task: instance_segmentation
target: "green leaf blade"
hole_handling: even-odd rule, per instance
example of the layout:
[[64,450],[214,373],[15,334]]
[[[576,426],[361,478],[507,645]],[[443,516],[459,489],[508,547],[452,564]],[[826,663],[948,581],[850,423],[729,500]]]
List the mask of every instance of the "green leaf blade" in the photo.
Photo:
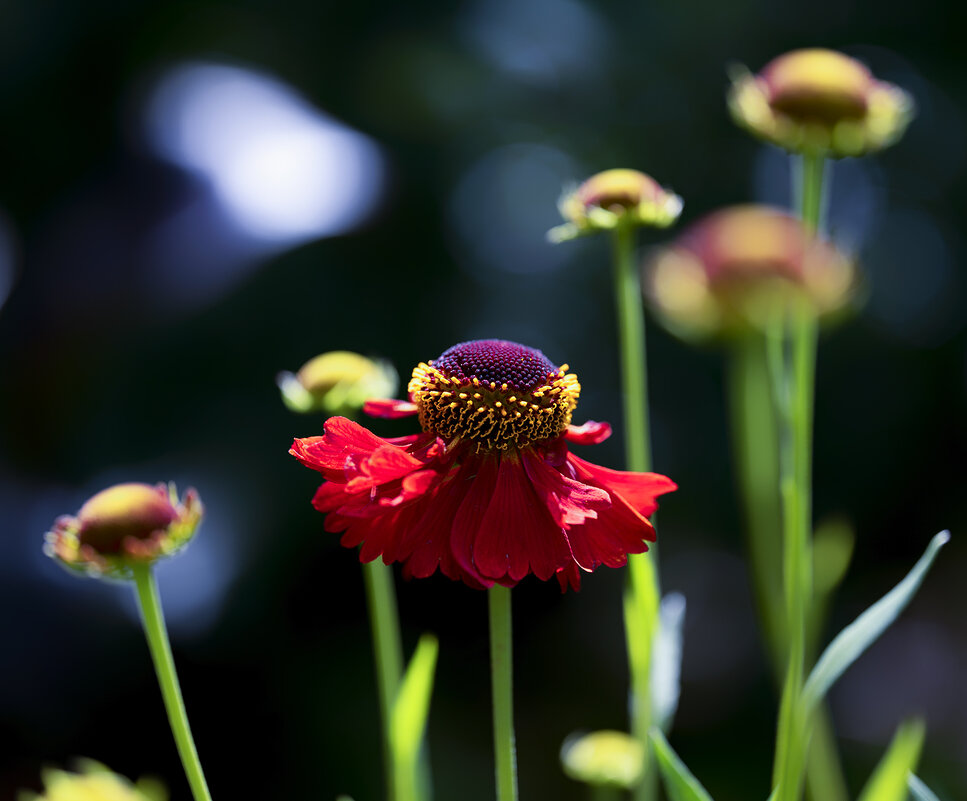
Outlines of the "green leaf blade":
[[905,801],[908,793],[908,779],[918,762],[925,734],[925,727],[922,720],[906,721],[900,725],[886,753],[877,766],[860,795],[858,801]]
[[939,797],[917,776],[912,772],[907,776],[909,789],[912,794],[915,801],[940,801]]
[[390,719],[391,742],[398,759],[406,761],[415,760],[426,729],[438,652],[438,642],[435,636],[425,634],[420,638],[413,656],[407,668],[392,708]]
[[859,616],[856,620],[841,631],[825,650],[806,681],[802,697],[804,708],[808,713],[823,699],[831,686],[842,674],[883,632],[898,616],[916,593],[938,552],[950,539],[949,531],[943,531],[934,536],[924,554],[899,584]]
[[650,738],[656,758],[669,798],[673,801],[713,801],[709,794],[684,764],[668,743],[660,729],[653,727],[650,733]]

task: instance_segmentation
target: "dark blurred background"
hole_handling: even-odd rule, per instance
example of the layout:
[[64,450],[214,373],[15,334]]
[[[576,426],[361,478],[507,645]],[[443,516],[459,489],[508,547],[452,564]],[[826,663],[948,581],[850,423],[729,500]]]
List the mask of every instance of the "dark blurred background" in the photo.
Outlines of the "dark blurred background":
[[[857,792],[903,715],[925,714],[930,731],[920,774],[947,800],[967,793],[967,636],[963,625],[967,519],[967,293],[964,275],[965,68],[961,29],[949,21],[947,4],[820,0],[798,8],[756,0],[645,3],[562,0],[434,2],[36,2],[4,0],[0,40],[0,458],[0,799],[37,785],[40,766],[89,755],[130,776],[160,774],[178,801],[188,797],[128,588],[72,578],[40,553],[50,523],[111,482],[172,480],[198,488],[209,512],[191,549],[158,571],[195,737],[216,798],[380,798],[376,704],[360,568],[308,504],[317,479],[285,453],[293,436],[321,433],[321,421],[284,410],[273,378],[321,351],[344,348],[389,358],[402,374],[462,339],[502,336],[538,347],[579,374],[584,390],[576,419],[621,420],[607,242],[598,239],[551,247],[544,241],[562,185],[615,165],[643,169],[685,197],[684,222],[727,203],[788,198],[786,158],[735,129],[725,111],[726,67],[735,60],[755,69],[785,50],[810,44],[842,48],[915,95],[920,114],[901,143],[877,157],[835,165],[830,221],[836,240],[859,253],[870,285],[866,308],[823,338],[819,360],[815,474],[815,515],[845,514],[858,532],[854,563],[834,604],[827,638],[900,579],[938,529],[955,535],[907,613],[839,683],[831,699],[852,789]],[[656,467],[682,486],[662,507],[662,581],[688,598],[682,700],[672,742],[717,799],[766,797],[776,708],[753,611],[729,450],[722,352],[691,348],[651,326],[648,332]],[[517,724],[522,798],[580,799],[585,793],[557,768],[559,743],[573,730],[625,726],[626,673],[619,603],[622,572],[601,569],[569,596],[530,578],[515,591]],[[429,733],[438,800],[493,797],[485,595],[439,578],[399,584],[406,648],[425,630],[438,633],[442,645]],[[620,436],[581,455],[620,466]],[[407,421],[372,426],[384,434],[410,431]]]

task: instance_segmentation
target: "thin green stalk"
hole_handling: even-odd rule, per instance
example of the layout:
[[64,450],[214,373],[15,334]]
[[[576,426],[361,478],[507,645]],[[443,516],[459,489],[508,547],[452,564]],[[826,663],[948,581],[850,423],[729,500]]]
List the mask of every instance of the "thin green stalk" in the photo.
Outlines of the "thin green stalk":
[[488,591],[495,754],[496,795],[497,801],[517,801],[518,795],[517,781],[516,750],[513,723],[512,657],[511,589],[494,584]]
[[765,644],[774,666],[781,672],[786,660],[785,616],[780,566],[782,562],[780,532],[783,525],[779,492],[777,422],[772,396],[772,386],[767,359],[767,340],[761,332],[751,331],[730,343],[728,378],[736,467],[746,518],[747,545],[750,557],[759,616],[762,621]]
[[[783,561],[786,619],[789,653],[779,715],[773,785],[778,787],[777,801],[799,801],[804,781],[809,743],[805,733],[808,726],[801,704],[805,657],[807,618],[812,599],[811,496],[811,461],[817,327],[815,315],[809,303],[796,303],[789,316],[787,333],[785,321],[770,333],[771,362],[780,427],[780,483],[783,508],[784,550]],[[801,163],[800,182],[801,199],[800,208],[804,225],[812,231],[819,231],[822,217],[824,160],[821,155],[803,154]],[[790,354],[787,361],[784,353],[788,336]]]
[[[635,227],[619,224],[613,234],[614,285],[619,331],[626,458],[628,469],[635,471],[646,471],[651,469],[645,331],[640,278],[634,259]],[[649,553],[631,555],[624,601],[625,625],[631,688],[631,733],[650,753],[648,735],[652,717],[650,680],[652,647],[658,624],[660,589],[657,570],[657,551],[653,545]],[[642,780],[634,791],[635,801],[653,801],[657,796],[657,774],[648,760]]]
[[402,649],[392,569],[377,559],[363,565],[363,570],[370,618],[382,729],[382,747],[388,801],[402,801],[401,774],[396,765],[390,739],[390,715],[402,677]]
[[212,801],[191,732],[174,664],[156,584],[150,564],[138,564],[132,570],[144,629],[175,742],[195,801]]
[[646,471],[651,469],[651,458],[648,411],[647,375],[644,320],[640,279],[634,260],[634,242],[635,228],[629,225],[619,225],[613,232],[614,281],[619,330],[619,344],[620,348],[626,458],[629,469],[635,471]]
[[801,527],[801,499],[796,470],[794,403],[792,398],[791,377],[786,350],[786,328],[784,319],[779,317],[768,332],[768,359],[779,431],[779,484],[782,503],[783,539],[783,591],[788,651],[777,732],[775,758],[772,784],[779,789],[777,801],[797,801],[801,777],[801,742],[800,698],[804,672],[806,608],[803,581],[803,549],[805,541]]
[[607,785],[589,785],[589,801],[620,801],[622,795],[621,790],[615,787]]

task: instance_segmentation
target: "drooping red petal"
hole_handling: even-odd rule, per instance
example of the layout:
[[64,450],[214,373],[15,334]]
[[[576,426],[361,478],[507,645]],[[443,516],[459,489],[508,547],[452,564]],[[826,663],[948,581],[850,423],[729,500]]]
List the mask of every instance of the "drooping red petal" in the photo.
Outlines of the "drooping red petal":
[[325,422],[325,435],[295,439],[289,452],[305,465],[322,473],[327,479],[336,481],[345,480],[347,471],[354,472],[362,462],[378,451],[393,448],[399,452],[401,461],[410,460],[413,470],[422,466],[420,461],[409,455],[406,451],[391,444],[354,422],[343,417],[333,417]]
[[399,490],[396,494],[387,494],[377,498],[380,506],[398,506],[425,494],[436,483],[440,480],[440,475],[436,470],[430,469],[414,471],[403,477],[400,483]]
[[540,453],[533,449],[524,449],[521,453],[522,461],[538,497],[543,501],[555,523],[559,526],[567,528],[581,524],[598,516],[598,510],[607,508],[612,503],[607,491],[575,480],[564,475],[545,462]]
[[363,408],[364,413],[372,417],[386,419],[396,419],[411,416],[418,413],[418,407],[413,403],[409,401],[390,399],[372,399],[365,402]]
[[640,514],[647,517],[658,509],[657,496],[676,490],[678,485],[666,476],[655,473],[638,473],[615,470],[596,465],[569,453],[568,462],[595,485],[606,489],[611,493],[617,493]]
[[398,559],[404,562],[403,571],[405,577],[423,578],[432,575],[438,567],[449,578],[463,581],[472,587],[483,588],[492,585],[475,571],[467,571],[457,562],[451,547],[451,531],[455,517],[472,483],[472,476],[476,471],[475,465],[466,465],[454,470],[419,501],[421,515],[406,531],[400,545]]
[[[613,492],[611,508],[602,511],[596,519],[588,520],[584,525],[570,528],[567,533],[575,560],[583,568],[592,570],[601,564],[611,567],[620,567],[626,563],[628,554],[647,551],[647,541],[655,541],[655,532],[649,521],[628,503],[620,493]],[[569,454],[569,463],[579,480],[593,481],[594,477],[584,466],[583,460],[571,461],[577,458]]]
[[569,425],[564,434],[565,439],[576,444],[585,445],[599,444],[609,438],[612,433],[612,428],[610,424],[606,422],[589,421],[579,426]]
[[474,546],[476,537],[497,483],[498,461],[496,457],[491,455],[473,455],[468,458],[460,474],[466,474],[464,478],[458,475],[457,480],[464,482],[463,499],[452,522],[450,534],[450,544],[453,555],[461,568],[471,573],[479,572],[475,564]]
[[575,562],[571,561],[556,572],[556,577],[560,585],[562,593],[566,592],[569,587],[576,591],[580,590],[581,579],[580,575],[581,571]]
[[483,575],[497,579],[508,575],[516,583],[532,571],[542,582],[550,579],[558,568],[571,560],[570,550],[560,527],[553,522],[541,500],[537,496],[517,456],[502,454],[500,460],[495,487],[473,543],[473,563]]

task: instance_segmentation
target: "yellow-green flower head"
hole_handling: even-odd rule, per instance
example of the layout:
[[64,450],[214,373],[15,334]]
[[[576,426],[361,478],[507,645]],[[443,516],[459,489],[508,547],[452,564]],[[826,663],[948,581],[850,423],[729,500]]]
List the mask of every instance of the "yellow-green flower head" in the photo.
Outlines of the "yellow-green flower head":
[[644,766],[645,752],[643,744],[628,734],[620,731],[603,730],[568,738],[561,750],[561,759],[564,771],[571,778],[591,785],[630,789],[639,783]]
[[140,780],[136,785],[100,764],[92,761],[82,761],[82,772],[74,773],[57,770],[45,770],[43,774],[44,794],[21,793],[17,801],[167,801],[167,793],[161,784],[152,780]]
[[750,328],[762,329],[789,311],[793,304],[807,303],[819,317],[842,309],[852,297],[856,281],[855,264],[830,244],[812,235],[798,219],[782,211],[764,206],[747,205],[728,208],[710,215],[689,227],[673,244],[657,252],[648,265],[645,290],[657,315],[667,327],[686,338],[739,333]]
[[559,202],[559,210],[567,222],[550,230],[547,238],[555,243],[604,230],[612,230],[620,225],[657,227],[662,228],[670,226],[680,215],[683,203],[680,197],[662,187],[648,175],[632,169],[612,169],[594,175],[579,186],[565,193]]
[[94,575],[121,578],[130,577],[130,569],[135,563],[151,562],[180,550],[190,541],[202,517],[203,507],[194,489],[187,490],[180,502],[173,485],[132,483],[113,485],[91,497],[81,508],[76,516],[62,516],[46,536],[45,553],[69,568]]
[[734,76],[728,98],[730,110],[736,122],[758,136],[790,151],[825,155],[833,157],[856,156],[879,150],[895,142],[901,137],[913,115],[915,105],[910,95],[895,85],[876,80],[867,67],[859,61],[833,50],[814,48],[791,51],[774,59],[756,76],[743,69]]
[[348,415],[360,410],[366,401],[373,398],[392,397],[396,394],[399,382],[398,374],[389,362],[369,359],[359,354],[347,351],[334,351],[322,354],[311,359],[295,374],[284,372],[278,376],[277,380],[285,405],[292,410],[300,413],[321,412],[331,415]]

